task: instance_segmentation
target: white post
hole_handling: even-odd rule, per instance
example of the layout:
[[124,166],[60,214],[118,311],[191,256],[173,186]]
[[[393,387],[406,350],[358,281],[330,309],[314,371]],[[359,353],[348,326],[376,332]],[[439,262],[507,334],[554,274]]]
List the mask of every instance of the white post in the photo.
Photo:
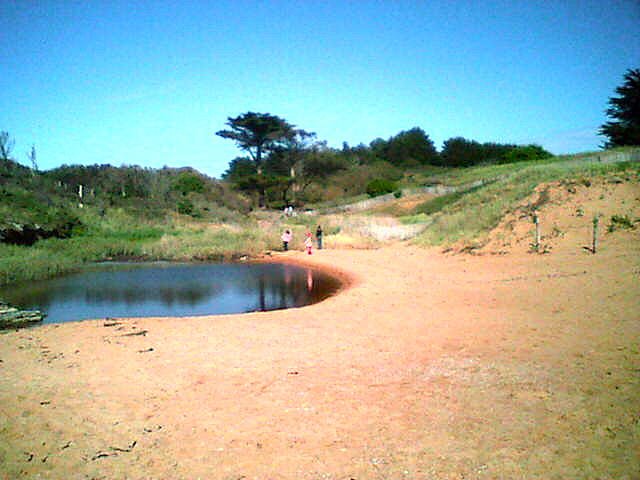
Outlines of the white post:
[[539,251],[540,245],[540,233],[539,218],[537,213],[538,212],[534,213],[533,219],[535,226],[535,232],[534,249],[537,253]]

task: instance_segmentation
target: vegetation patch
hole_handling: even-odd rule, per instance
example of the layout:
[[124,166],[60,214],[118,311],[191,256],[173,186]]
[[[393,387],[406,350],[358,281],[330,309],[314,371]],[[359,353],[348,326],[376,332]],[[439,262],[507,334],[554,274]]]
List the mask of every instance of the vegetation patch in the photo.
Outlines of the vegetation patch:
[[393,192],[398,188],[395,182],[386,179],[382,179],[378,178],[373,180],[368,184],[366,188],[366,192],[370,197],[374,197],[383,195],[388,194]]
[[415,240],[418,245],[450,245],[458,241],[468,245],[481,245],[491,231],[507,213],[514,210],[522,200],[531,194],[538,185],[555,181],[585,179],[606,175],[615,172],[629,172],[638,170],[637,164],[621,163],[616,164],[596,163],[579,163],[565,161],[543,165],[529,165],[526,169],[516,163],[511,173],[503,175],[492,183],[464,193],[458,198],[454,198],[432,215],[433,223]]
[[609,233],[611,233],[620,230],[629,230],[635,228],[635,222],[631,220],[628,216],[624,215],[613,215],[610,220],[610,222],[607,229]]
[[454,203],[460,199],[466,194],[478,189],[480,187],[476,187],[466,191],[455,192],[439,196],[429,200],[415,207],[414,211],[413,213],[417,215],[422,214],[427,215],[431,215],[441,211],[444,208],[449,205]]

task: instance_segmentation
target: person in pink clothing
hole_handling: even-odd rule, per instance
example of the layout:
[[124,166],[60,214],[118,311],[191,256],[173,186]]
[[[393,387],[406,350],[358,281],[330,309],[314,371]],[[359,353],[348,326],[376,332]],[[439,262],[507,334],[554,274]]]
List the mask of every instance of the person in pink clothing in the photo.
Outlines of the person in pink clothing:
[[292,239],[292,235],[291,231],[287,229],[282,235],[281,237],[283,244],[283,249],[284,251],[288,251],[288,246]]
[[312,253],[313,245],[312,236],[311,232],[307,231],[304,244],[307,252],[307,254],[311,255]]

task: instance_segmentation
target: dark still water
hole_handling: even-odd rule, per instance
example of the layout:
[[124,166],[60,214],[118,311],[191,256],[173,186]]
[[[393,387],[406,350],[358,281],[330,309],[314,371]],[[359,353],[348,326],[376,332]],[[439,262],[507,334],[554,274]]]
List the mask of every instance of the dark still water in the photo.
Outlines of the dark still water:
[[186,264],[164,263],[137,264],[132,263],[107,263],[93,266],[82,272],[43,281],[15,284],[0,288],[0,299],[24,309],[38,309],[48,314],[43,323],[53,323],[110,317],[187,316],[236,313],[271,310],[303,306],[321,301],[337,291],[340,284],[336,279],[316,270],[284,264]]

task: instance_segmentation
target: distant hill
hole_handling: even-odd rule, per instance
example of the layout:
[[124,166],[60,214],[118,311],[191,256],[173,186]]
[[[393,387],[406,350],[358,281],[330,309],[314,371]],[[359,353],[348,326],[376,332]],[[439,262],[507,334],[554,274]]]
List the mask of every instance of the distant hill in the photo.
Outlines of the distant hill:
[[161,218],[165,215],[175,213],[201,218],[215,219],[248,212],[250,205],[249,200],[225,183],[209,177],[191,168],[171,168],[155,169],[132,166],[115,167],[110,165],[65,165],[48,171],[36,172],[12,160],[0,160],[0,242],[30,245],[39,239],[52,237],[67,238],[83,228],[78,209],[89,208],[103,213],[110,208],[123,208],[141,218]]

